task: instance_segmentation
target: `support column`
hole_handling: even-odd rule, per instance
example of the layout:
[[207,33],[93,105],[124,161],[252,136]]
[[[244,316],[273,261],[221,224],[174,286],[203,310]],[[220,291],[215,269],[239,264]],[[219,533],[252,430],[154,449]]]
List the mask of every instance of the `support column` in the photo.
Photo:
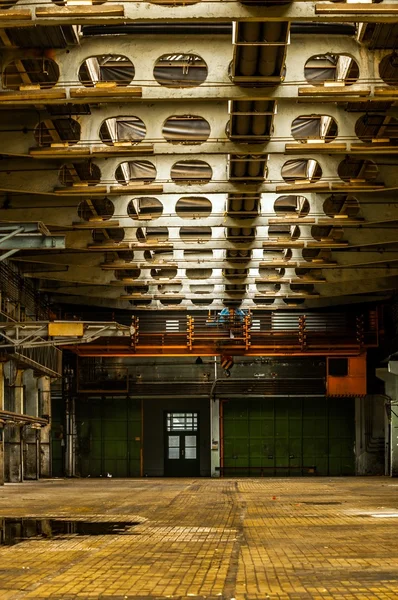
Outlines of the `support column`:
[[[24,478],[30,480],[35,480],[39,478],[40,448],[40,430],[26,425],[22,430],[24,445]],[[27,369],[23,375],[24,395],[25,403],[24,412],[31,416],[39,416],[38,413],[38,385],[37,380],[32,369]]]
[[355,402],[356,442],[355,452],[356,456],[356,475],[381,475],[385,474],[385,400],[384,396],[375,394],[362,397],[356,397]]
[[[4,431],[3,424],[0,418],[0,486],[4,484]],[[3,363],[0,363],[0,410],[4,410],[4,380],[3,367]]]
[[39,405],[39,416],[49,416],[49,424],[42,428],[40,434],[40,464],[39,477],[51,477],[51,384],[50,377],[46,376],[43,376],[38,379]]
[[391,398],[390,422],[389,453],[390,460],[389,461],[389,474],[393,477],[398,477],[398,376],[390,371],[392,363],[391,360],[387,369],[376,369],[376,374],[378,378],[385,382],[385,394]]
[[210,399],[210,413],[211,435],[211,477],[220,477],[220,471],[218,470],[220,466],[220,401],[217,399]]
[[[6,482],[22,482],[24,474],[23,471],[23,441],[21,433],[21,427],[17,425],[11,425],[6,427],[4,434],[4,477]],[[23,369],[17,369],[13,361],[9,361],[5,366],[5,374],[7,378],[8,389],[6,409],[16,413],[22,414],[23,410],[23,389],[22,385]]]

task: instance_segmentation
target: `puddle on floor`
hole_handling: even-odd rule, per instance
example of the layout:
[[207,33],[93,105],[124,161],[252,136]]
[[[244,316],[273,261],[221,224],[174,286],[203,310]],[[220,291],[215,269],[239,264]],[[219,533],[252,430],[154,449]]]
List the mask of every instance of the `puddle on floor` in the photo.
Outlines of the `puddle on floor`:
[[16,518],[8,517],[4,518],[0,517],[0,545],[7,545],[11,546],[28,539],[50,538],[61,539],[70,536],[132,535],[138,535],[130,529],[139,524],[139,522],[129,521],[95,521],[67,520],[51,518]]

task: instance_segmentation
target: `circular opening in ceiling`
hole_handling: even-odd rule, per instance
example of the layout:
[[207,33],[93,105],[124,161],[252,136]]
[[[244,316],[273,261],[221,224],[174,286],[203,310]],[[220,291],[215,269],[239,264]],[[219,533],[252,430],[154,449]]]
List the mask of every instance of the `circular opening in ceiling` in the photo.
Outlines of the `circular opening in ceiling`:
[[100,127],[99,135],[102,142],[107,145],[122,144],[136,144],[140,142],[145,138],[146,132],[146,127],[143,121],[139,118],[135,116],[120,116],[116,117],[112,117],[105,120]]
[[321,263],[326,262],[330,262],[332,259],[332,253],[330,249],[320,249],[304,248],[302,251],[302,255],[303,259],[307,262],[312,262],[316,263],[317,262]]
[[165,54],[156,61],[153,74],[156,81],[163,86],[173,88],[183,88],[196,87],[202,84],[206,80],[208,73],[207,63],[199,56],[194,54]]
[[159,293],[163,294],[170,293],[180,293],[182,289],[182,284],[180,283],[167,283],[165,284],[160,284],[158,285],[158,289]]
[[326,215],[330,217],[349,218],[353,218],[357,216],[360,210],[360,206],[358,200],[353,196],[341,194],[334,194],[325,199],[323,205],[323,209]]
[[171,172],[171,178],[175,183],[190,184],[204,184],[210,181],[212,177],[212,169],[208,163],[200,160],[185,160],[176,162],[172,167]]
[[305,300],[304,298],[284,298],[283,301],[286,305],[295,306],[301,304],[302,304],[306,301]]
[[127,161],[119,164],[115,172],[115,177],[119,184],[123,185],[127,185],[131,182],[135,182],[139,181],[145,183],[153,182],[156,179],[157,173],[156,167],[149,161],[143,160],[141,161]]
[[[131,250],[125,250],[121,251],[117,251],[116,254],[117,258],[119,261],[128,263],[133,261],[134,259],[134,252]],[[110,259],[111,262],[113,259],[113,251]]]
[[88,200],[84,200],[79,204],[78,209],[78,215],[80,219],[87,221],[105,221],[111,219],[114,213],[114,204],[110,199],[106,198],[95,198]]
[[149,290],[149,286],[147,285],[135,285],[133,286],[128,286],[124,287],[126,294],[147,294]]
[[308,200],[304,196],[292,195],[285,195],[277,198],[274,203],[274,212],[278,215],[287,216],[295,214],[299,217],[303,217],[308,215],[310,211],[310,205]]
[[207,306],[213,303],[213,299],[192,299],[191,302],[193,305],[198,306]]
[[177,274],[177,268],[153,268],[150,272],[151,277],[156,280],[171,279],[175,278]]
[[271,280],[276,280],[282,278],[285,274],[285,269],[283,268],[261,267],[259,269],[259,276],[266,279]]
[[324,141],[326,144],[332,141],[337,137],[338,131],[337,123],[334,118],[327,115],[302,115],[297,117],[292,121],[291,132],[294,139],[304,143],[310,140],[315,140]]
[[[269,249],[265,248],[263,251],[263,257],[268,261],[275,260],[279,262],[281,261],[288,262],[292,257],[292,249]],[[266,266],[268,265],[263,265]]]
[[304,76],[308,83],[315,85],[322,85],[326,82],[334,82],[343,83],[348,86],[356,82],[359,77],[359,68],[357,63],[351,56],[344,54],[321,54],[313,56],[306,61],[304,69]]
[[335,241],[343,239],[344,232],[343,228],[339,226],[327,226],[313,225],[311,228],[311,235],[314,239],[318,241],[331,240],[335,240]]
[[213,256],[213,251],[209,249],[189,249],[183,251],[183,255],[187,262],[188,261],[197,262],[207,260],[211,260]]
[[130,305],[138,307],[145,307],[149,306],[152,302],[152,299],[141,298],[139,299],[129,300]]
[[152,197],[141,197],[130,200],[127,206],[127,212],[129,217],[135,220],[147,219],[148,220],[155,219],[161,216],[163,212],[163,206],[161,202],[156,198]]
[[259,293],[271,294],[271,295],[279,291],[280,291],[281,286],[280,284],[276,284],[271,281],[269,282],[260,282],[256,283],[256,288]]
[[92,230],[92,237],[94,242],[99,244],[112,242],[116,243],[120,243],[124,239],[125,233],[123,228],[117,227],[116,228],[96,229]]
[[297,240],[300,236],[300,228],[297,226],[288,225],[280,224],[273,225],[268,225],[268,236],[271,238],[276,238],[279,240]]
[[398,53],[394,52],[384,57],[381,61],[379,65],[379,74],[381,78],[387,85],[394,86],[398,86]]
[[19,90],[22,86],[33,85],[37,85],[42,89],[49,89],[55,86],[58,81],[60,72],[58,64],[53,60],[45,58],[36,59],[34,58],[22,58],[9,63],[4,70],[2,82],[4,88]]
[[297,292],[307,294],[312,294],[314,291],[314,285],[310,283],[295,283],[290,285],[290,289],[294,292]]
[[210,135],[210,125],[203,117],[191,115],[182,115],[180,116],[170,116],[165,122],[162,128],[162,133],[167,142],[177,144],[200,144],[206,141]]
[[383,114],[371,114],[367,113],[358,119],[355,125],[355,133],[360,140],[367,143],[371,143],[375,140],[383,139],[387,143],[397,144],[398,140],[398,121],[396,118]]
[[297,268],[296,267],[295,272],[296,276],[300,279],[306,280],[307,279],[313,280],[314,278],[319,279],[323,278],[322,277],[322,270],[320,269]]
[[190,269],[186,269],[186,277],[189,279],[194,280],[203,279],[207,279],[211,278],[212,274],[212,269],[200,268],[188,268]]
[[192,196],[194,197],[183,197],[178,200],[176,206],[176,213],[179,217],[189,219],[193,219],[201,217],[207,217],[211,214],[212,208],[211,201],[206,198]]
[[90,161],[87,160],[80,163],[71,163],[65,164],[60,168],[59,179],[61,184],[67,187],[71,187],[75,185],[84,185],[93,186],[99,184],[101,177],[101,169]]
[[150,242],[154,242],[167,241],[169,236],[168,229],[167,227],[145,227],[136,229],[136,236],[138,241],[142,243]]
[[86,87],[93,87],[99,83],[113,83],[117,86],[128,86],[134,78],[135,74],[135,69],[133,64],[127,57],[120,55],[101,55],[88,58],[80,65],[78,76],[81,83]]
[[159,300],[161,304],[167,306],[177,305],[181,304],[182,300],[182,298],[163,298]]
[[212,231],[211,227],[180,227],[180,237],[183,242],[191,243],[190,242],[206,241],[210,240],[212,236]]
[[134,268],[136,269],[125,269],[115,270],[115,277],[117,280],[124,281],[133,280],[137,279],[140,275],[141,272],[140,269]]
[[338,166],[338,175],[343,181],[350,182],[352,181],[357,182],[365,182],[375,180],[378,175],[378,166],[371,160],[352,157],[346,157]]
[[193,284],[189,286],[191,293],[200,294],[206,294],[213,293],[214,289],[214,285],[208,284],[207,285],[203,284]]
[[274,303],[274,298],[254,298],[252,302],[256,305],[270,305]]
[[173,250],[167,249],[161,249],[157,250],[144,250],[144,259],[148,262],[165,262],[173,260]]
[[298,182],[302,183],[304,182],[313,183],[319,180],[322,175],[322,170],[318,162],[313,159],[292,159],[285,162],[281,170],[281,175],[285,182],[290,183]]
[[42,121],[35,127],[34,134],[35,140],[39,147],[49,147],[55,144],[66,143],[64,144],[73,145],[79,142],[81,133],[81,126],[75,119],[66,117],[64,118],[60,118]]

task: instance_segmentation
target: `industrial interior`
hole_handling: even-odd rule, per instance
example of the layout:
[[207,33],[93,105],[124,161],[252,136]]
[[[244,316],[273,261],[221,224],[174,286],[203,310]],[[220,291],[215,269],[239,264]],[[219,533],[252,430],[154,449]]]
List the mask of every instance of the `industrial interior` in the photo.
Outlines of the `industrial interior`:
[[[398,557],[390,554],[398,510],[392,479],[398,470],[398,1],[220,0],[0,0],[0,599],[154,598],[246,600],[327,598],[394,599],[398,598]],[[304,528],[297,546],[298,569],[284,517],[295,514]],[[378,553],[361,539],[365,528],[378,539]],[[23,571],[13,574],[17,560],[24,560]]]

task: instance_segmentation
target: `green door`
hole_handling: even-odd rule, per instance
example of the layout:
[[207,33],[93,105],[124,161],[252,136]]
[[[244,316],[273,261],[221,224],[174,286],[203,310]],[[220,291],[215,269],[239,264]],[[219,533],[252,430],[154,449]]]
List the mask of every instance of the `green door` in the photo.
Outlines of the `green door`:
[[355,473],[354,454],[354,399],[300,398],[269,398],[260,400],[224,401],[223,418],[224,439],[223,443],[225,475],[301,476],[315,472],[320,475],[346,475]]
[[135,477],[140,475],[141,435],[141,402],[121,397],[105,397],[103,398],[79,398],[76,404],[76,413],[78,444],[78,470],[83,477],[95,477],[111,475],[113,477]]

